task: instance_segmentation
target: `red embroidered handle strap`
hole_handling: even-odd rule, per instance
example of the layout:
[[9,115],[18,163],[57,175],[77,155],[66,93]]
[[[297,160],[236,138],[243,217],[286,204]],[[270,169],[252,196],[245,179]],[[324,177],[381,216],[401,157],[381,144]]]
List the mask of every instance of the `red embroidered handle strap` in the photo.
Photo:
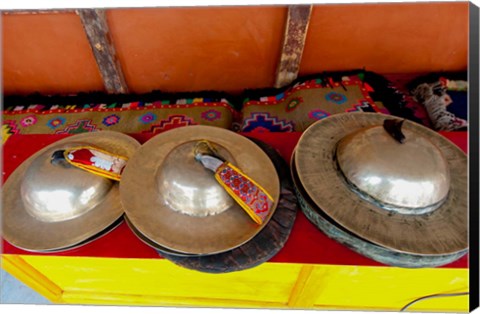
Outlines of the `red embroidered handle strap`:
[[245,211],[257,224],[262,224],[265,220],[273,206],[273,199],[266,190],[239,169],[227,161],[223,161],[216,153],[208,142],[200,142],[204,147],[202,152],[195,152],[195,158],[202,163],[204,167],[211,170],[215,173],[215,177],[217,181],[226,191]]
[[273,199],[264,189],[240,170],[229,163],[225,161],[217,170],[215,174],[216,179],[247,213],[257,224],[262,224],[273,206]]
[[115,155],[95,147],[87,146],[80,146],[67,149],[63,152],[64,157],[67,162],[74,166],[98,175],[118,181],[120,180],[122,171],[126,165],[128,160],[126,157]]

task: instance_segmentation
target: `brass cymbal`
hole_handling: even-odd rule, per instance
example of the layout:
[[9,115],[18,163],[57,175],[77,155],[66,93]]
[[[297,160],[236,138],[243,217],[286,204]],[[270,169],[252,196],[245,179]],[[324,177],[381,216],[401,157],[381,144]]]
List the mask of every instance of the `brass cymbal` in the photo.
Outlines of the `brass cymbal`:
[[[267,155],[254,143],[241,135],[225,129],[206,126],[189,126],[171,130],[160,134],[147,141],[130,160],[125,168],[120,185],[121,197],[127,218],[139,232],[158,245],[176,252],[188,254],[205,255],[215,254],[233,249],[252,239],[268,222],[278,202],[280,192],[278,175],[273,164]],[[207,140],[215,147],[220,155],[242,170],[247,175],[262,186],[274,198],[274,206],[263,223],[259,226],[244,211],[219,185],[212,172],[204,168],[194,157],[194,146],[201,140]]]
[[117,182],[98,176],[75,167],[71,167],[51,162],[54,152],[79,145],[91,145],[120,156],[131,157],[140,145],[135,139],[122,133],[106,131],[78,134],[58,141],[42,149],[23,162],[9,177],[4,187],[2,202],[3,234],[4,238],[13,245],[28,251],[58,251],[77,246],[98,234],[122,217],[123,213],[123,208],[120,201],[119,186]]
[[[295,150],[295,166],[300,181],[305,191],[314,204],[339,225],[366,240],[395,251],[423,255],[453,254],[466,251],[468,245],[467,155],[447,139],[428,128],[407,120],[402,125],[407,138],[405,144],[395,143],[393,137],[388,145],[384,145],[389,135],[369,138],[363,134],[352,141],[352,134],[381,126],[385,120],[393,117],[375,113],[347,113],[335,115],[319,121],[307,129],[300,139]],[[425,188],[425,191],[415,191],[417,198],[409,198],[413,189]],[[387,193],[383,190],[392,182],[395,183]],[[341,146],[347,146],[353,143],[357,146],[346,148]],[[418,199],[418,206],[414,203]]]
[[313,202],[308,196],[299,180],[295,165],[295,154],[293,154],[291,161],[291,175],[293,180],[298,201],[303,212],[309,221],[330,238],[344,245],[350,249],[360,254],[384,264],[398,267],[413,268],[429,268],[442,266],[454,262],[463,256],[468,253],[468,249],[453,253],[429,255],[423,255],[401,252],[394,250],[372,243],[341,227],[320,209]]
[[114,222],[98,233],[87,239],[79,243],[75,244],[71,246],[60,248],[61,249],[46,250],[40,251],[43,253],[54,253],[65,252],[71,250],[77,249],[93,242],[107,235],[113,231],[122,224],[124,220],[124,216],[122,216],[119,218]]
[[152,248],[158,252],[162,253],[166,253],[171,255],[185,257],[190,257],[195,256],[197,255],[177,252],[161,246],[156,243],[152,241],[135,228],[135,227],[129,220],[127,216],[125,216],[125,220],[128,226],[133,233],[144,243]]

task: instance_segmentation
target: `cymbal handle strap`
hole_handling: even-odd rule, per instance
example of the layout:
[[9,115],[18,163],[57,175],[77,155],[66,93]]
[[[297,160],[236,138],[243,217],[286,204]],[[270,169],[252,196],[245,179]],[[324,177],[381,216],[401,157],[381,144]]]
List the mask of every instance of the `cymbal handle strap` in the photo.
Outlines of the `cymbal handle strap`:
[[73,166],[97,175],[117,181],[121,180],[121,174],[127,163],[128,159],[125,157],[113,154],[95,147],[87,146],[82,146],[65,149],[63,152],[64,159]]

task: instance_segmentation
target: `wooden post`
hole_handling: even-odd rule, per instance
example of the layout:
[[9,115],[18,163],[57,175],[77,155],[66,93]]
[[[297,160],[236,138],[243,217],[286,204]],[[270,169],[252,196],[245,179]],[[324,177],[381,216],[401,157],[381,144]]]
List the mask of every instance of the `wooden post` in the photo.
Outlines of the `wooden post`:
[[105,88],[108,93],[128,93],[128,89],[121,67],[119,60],[117,58],[115,48],[110,37],[105,15],[105,11],[100,9],[82,9],[77,11],[77,13],[80,17],[99,69]]
[[289,84],[297,78],[299,70],[305,42],[308,27],[312,9],[312,5],[294,5],[289,6],[288,13],[283,41],[282,51],[276,74],[275,88],[279,88]]

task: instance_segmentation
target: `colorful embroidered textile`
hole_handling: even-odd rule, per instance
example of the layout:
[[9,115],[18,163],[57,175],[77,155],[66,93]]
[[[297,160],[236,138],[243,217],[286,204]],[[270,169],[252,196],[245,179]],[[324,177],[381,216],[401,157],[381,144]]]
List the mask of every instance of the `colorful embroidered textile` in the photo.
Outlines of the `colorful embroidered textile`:
[[273,200],[265,190],[264,190],[257,184],[240,170],[229,163],[225,162],[216,171],[215,176],[217,180],[257,224],[262,224],[271,209],[273,205]]
[[179,99],[174,103],[168,103],[164,101],[156,101],[149,103],[133,102],[120,105],[116,104],[109,105],[105,104],[85,105],[50,106],[46,109],[45,105],[11,106],[3,112],[3,119],[2,134],[4,143],[11,134],[72,134],[102,130],[117,131],[125,133],[142,133],[146,132],[157,133],[177,127],[201,124],[226,128],[230,128],[238,113],[225,98],[215,102],[201,98]]
[[466,73],[432,73],[427,75],[419,76],[409,82],[406,86],[412,97],[427,113],[430,123],[429,127],[437,131],[450,131],[463,130],[468,127],[468,110],[467,93],[468,83],[466,80]]
[[381,102],[374,100],[371,95],[374,91],[373,87],[362,79],[360,75],[343,76],[335,79],[331,76],[323,76],[318,78],[299,82],[290,87],[271,96],[258,97],[254,99],[250,98],[245,100],[242,111],[242,119],[239,127],[242,132],[284,132],[303,131],[316,121],[337,113],[362,111],[360,112],[373,112],[390,113]]
[[216,180],[225,190],[245,211],[257,224],[262,224],[265,220],[273,206],[273,198],[257,183],[236,167],[227,161],[222,160],[207,141],[203,141],[198,144],[204,144],[203,148],[195,153],[195,158],[202,163],[204,167],[214,172]]
[[4,106],[2,131],[3,143],[11,134],[69,134],[102,130],[109,130],[127,133],[157,133],[178,127],[198,124],[214,126],[245,132],[282,132],[303,131],[311,124],[332,114],[355,111],[388,113],[430,126],[430,120],[424,107],[386,78],[373,72],[361,70],[344,72],[330,72],[300,78],[285,88],[247,91],[240,95],[233,95],[217,92],[170,94],[155,91],[149,94],[135,95],[107,95],[103,93],[80,94],[75,96],[8,96],[4,98]]
[[467,127],[468,123],[466,120],[459,118],[448,110],[448,106],[452,104],[453,101],[446,91],[445,87],[440,81],[432,84],[425,83],[419,84],[411,93],[416,100],[424,105],[432,122],[434,130],[439,131],[452,131],[461,130]]
[[411,81],[416,75],[410,74],[393,74],[385,76],[392,83],[392,88],[396,90],[397,94],[402,97],[398,104],[397,108],[392,111],[396,116],[403,117],[410,120],[414,121],[427,127],[432,128],[432,123],[424,106],[416,101],[410,94],[407,87],[407,83]]

